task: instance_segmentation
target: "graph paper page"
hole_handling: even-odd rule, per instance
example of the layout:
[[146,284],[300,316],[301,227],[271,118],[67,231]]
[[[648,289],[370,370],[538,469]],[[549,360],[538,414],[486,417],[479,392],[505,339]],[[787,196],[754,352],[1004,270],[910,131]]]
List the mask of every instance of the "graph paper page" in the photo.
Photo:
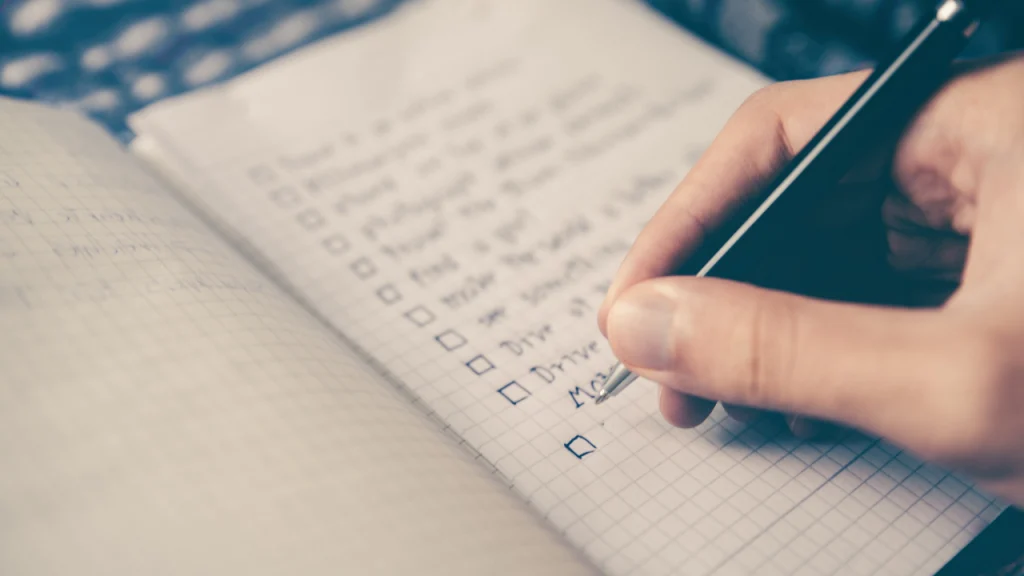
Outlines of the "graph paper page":
[[580,555],[558,539],[546,525],[336,340],[334,334],[276,288],[179,205],[125,151],[99,129],[72,114],[4,100],[0,110],[0,342],[0,573],[29,575],[298,574],[588,574]]
[[737,107],[763,80],[631,3],[600,0],[435,1],[417,2],[381,23],[314,46],[218,89],[156,106],[134,120],[142,151],[189,182],[195,199],[253,247],[303,298],[490,461],[523,498],[609,574],[926,574],[943,564],[1000,510],[1000,506],[947,472],[923,465],[887,444],[853,434],[836,445],[803,444],[763,424],[747,429],[718,413],[696,430],[673,430],[659,417],[652,387],[641,382],[599,408],[592,401],[614,359],[596,327],[596,307],[632,239]]

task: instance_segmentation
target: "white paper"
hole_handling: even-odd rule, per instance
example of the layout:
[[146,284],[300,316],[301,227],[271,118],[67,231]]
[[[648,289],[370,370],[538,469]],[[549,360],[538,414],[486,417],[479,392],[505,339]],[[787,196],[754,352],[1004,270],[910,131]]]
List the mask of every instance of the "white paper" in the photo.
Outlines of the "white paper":
[[325,575],[383,573],[456,574],[589,573],[581,560],[518,501],[340,343],[331,332],[254,269],[182,206],[103,130],[70,113],[0,100],[0,298],[0,571],[4,575]]

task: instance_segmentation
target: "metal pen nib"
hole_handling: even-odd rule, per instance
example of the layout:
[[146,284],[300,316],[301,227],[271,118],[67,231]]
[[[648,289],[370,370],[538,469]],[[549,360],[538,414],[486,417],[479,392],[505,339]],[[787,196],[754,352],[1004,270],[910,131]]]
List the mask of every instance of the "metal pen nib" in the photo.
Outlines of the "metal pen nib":
[[599,405],[622,391],[630,384],[637,379],[637,375],[631,372],[620,363],[613,368],[609,377],[595,399],[595,404]]

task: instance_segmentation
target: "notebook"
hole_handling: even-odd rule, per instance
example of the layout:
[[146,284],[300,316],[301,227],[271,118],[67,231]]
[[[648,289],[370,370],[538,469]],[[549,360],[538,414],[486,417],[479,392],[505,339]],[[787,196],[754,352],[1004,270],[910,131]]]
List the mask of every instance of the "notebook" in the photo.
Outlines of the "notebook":
[[0,102],[0,375],[0,573],[21,575],[220,574],[931,574],[941,568],[1006,508],[950,472],[922,463],[889,443],[851,432],[834,443],[803,443],[767,423],[741,425],[718,411],[696,430],[673,429],[660,418],[651,384],[642,381],[600,408],[592,402],[614,359],[596,327],[596,308],[630,242],[740,104],[768,80],[634,4],[623,0],[419,0],[364,28],[311,45],[230,81],[157,103],[129,118],[136,138],[126,147],[77,113],[14,100]]

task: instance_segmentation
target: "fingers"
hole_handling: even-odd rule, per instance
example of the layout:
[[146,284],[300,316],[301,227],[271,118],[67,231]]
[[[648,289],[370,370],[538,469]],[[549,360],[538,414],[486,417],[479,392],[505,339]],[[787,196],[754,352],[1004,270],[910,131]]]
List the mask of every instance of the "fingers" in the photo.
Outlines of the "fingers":
[[944,332],[938,312],[893,310],[819,301],[718,280],[677,277],[651,280],[628,289],[614,304],[608,316],[609,341],[617,357],[638,374],[682,393],[729,403],[847,424],[876,433],[899,437],[933,428],[934,422],[920,422],[921,393],[948,378],[935,354],[943,349]]
[[894,271],[913,277],[926,278],[956,282],[961,278],[969,244],[967,238],[947,238],[925,233],[909,233],[902,230],[891,229],[886,233],[889,247],[888,262]]
[[662,386],[660,390],[660,410],[668,422],[677,427],[684,428],[695,427],[704,421],[711,413],[715,406],[715,402],[689,396],[674,389]]
[[723,407],[728,415],[739,422],[746,423],[752,422],[762,416],[763,412],[749,407],[732,404],[724,404]]
[[[1024,226],[1020,225],[1024,217],[1024,133],[1019,140],[990,161],[980,183],[977,203],[975,229],[972,235],[970,253],[964,275],[964,292],[958,295],[961,301],[970,300],[976,304],[975,308],[1024,311],[1020,296],[1020,287],[1024,281],[1024,268],[1021,264],[1020,247],[1024,245]],[[1014,318],[1012,314],[1002,314],[1003,319]]]
[[990,60],[978,60],[962,63],[956,67],[962,72],[952,79],[922,108],[900,139],[892,164],[893,178],[911,204],[917,207],[915,222],[932,229],[956,231],[962,235],[970,235],[974,226],[976,202],[980,186],[992,158],[1002,155],[1024,132],[1024,107],[1020,106],[1019,95],[1024,88],[1024,54],[1016,55],[1006,54]]
[[966,258],[969,238],[946,227],[937,228],[928,221],[928,217],[921,208],[902,195],[893,194],[887,196],[882,206],[882,219],[886,226],[889,249],[889,264],[896,270],[917,275],[959,280]]
[[750,98],[730,120],[703,156],[643,230],[621,265],[599,313],[599,325],[605,336],[608,309],[622,291],[639,282],[671,273],[696,250],[708,230],[716,227],[739,205],[762,187],[820,128],[866,76],[865,71],[810,81],[776,84]]
[[[660,386],[660,410],[667,421],[674,426],[682,428],[690,428],[698,426],[705,421],[712,412],[717,403],[685,394],[670,387]],[[780,418],[776,414],[744,406],[724,403],[723,407],[730,418],[745,424],[752,423],[761,418]],[[819,422],[803,417],[791,416],[785,418],[786,425],[796,437],[811,438],[817,436],[824,426]]]
[[[599,312],[599,328],[607,336],[607,313],[620,292],[639,282],[671,273],[698,248],[708,229],[718,226],[730,212],[767,182],[795,152],[794,148],[802,147],[864,78],[867,71],[809,82],[776,85],[755,95],[734,116],[703,157],[642,232],[622,264]],[[678,426],[696,426],[710,414],[715,402],[666,391],[661,398],[661,409],[667,420]],[[757,416],[756,411],[737,406],[728,406],[728,410],[733,417],[749,420]]]

